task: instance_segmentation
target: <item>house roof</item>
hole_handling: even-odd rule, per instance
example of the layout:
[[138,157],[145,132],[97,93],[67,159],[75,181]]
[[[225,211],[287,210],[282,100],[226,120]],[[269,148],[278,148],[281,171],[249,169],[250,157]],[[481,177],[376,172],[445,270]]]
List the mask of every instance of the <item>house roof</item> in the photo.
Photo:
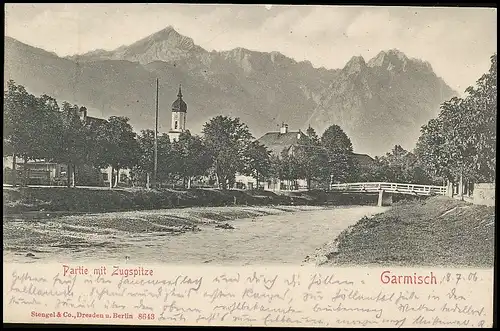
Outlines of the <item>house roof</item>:
[[297,145],[302,141],[300,140],[308,137],[302,131],[296,131],[294,132],[281,133],[279,132],[270,132],[261,137],[257,141],[267,147],[268,150],[273,154],[279,156],[284,149],[288,149],[292,146]]
[[359,165],[364,166],[368,166],[374,164],[375,160],[373,158],[366,154],[359,154],[353,153],[354,160],[355,159],[358,163]]
[[[88,125],[93,127],[97,127],[107,122],[107,120],[106,119],[89,116],[88,115],[84,117],[86,118],[85,122],[85,125]],[[68,115],[64,112],[61,111],[56,113],[61,117],[59,118],[64,118]],[[81,118],[83,117],[78,116]]]
[[[280,156],[283,150],[286,149],[287,151],[293,146],[301,144],[303,138],[304,140],[308,136],[301,131],[295,131],[293,132],[282,133],[278,132],[271,132],[267,133],[257,140],[260,143],[267,147],[270,152],[275,155]],[[374,163],[374,159],[366,154],[359,154],[353,153],[353,158],[357,161],[359,165],[364,166],[368,166]]]
[[[28,160],[28,161],[26,164],[26,165],[30,166],[35,165],[57,165],[60,163],[54,162],[42,161],[38,161]],[[23,165],[25,164],[24,162],[23,160],[16,160],[16,164],[19,165]]]
[[107,122],[107,120],[100,118],[88,116],[86,118],[86,124],[91,126],[96,127],[101,125]]

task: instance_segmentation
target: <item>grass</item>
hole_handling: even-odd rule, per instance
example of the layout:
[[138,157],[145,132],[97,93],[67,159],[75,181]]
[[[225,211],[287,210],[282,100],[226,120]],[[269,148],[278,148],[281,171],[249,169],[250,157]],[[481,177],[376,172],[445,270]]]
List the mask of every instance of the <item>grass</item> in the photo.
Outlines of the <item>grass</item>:
[[331,243],[321,248],[318,254],[327,258],[322,261],[328,265],[362,265],[423,266],[464,267],[494,267],[494,242],[495,208],[472,204],[445,197],[433,197],[428,199],[398,202],[388,211],[370,218],[364,218],[344,231]]
[[273,192],[259,191],[225,190],[208,189],[173,190],[169,189],[156,190],[136,189],[103,189],[55,187],[36,187],[8,188],[4,187],[3,191],[4,209],[4,215],[20,214],[32,212],[62,212],[70,214],[141,210],[168,209],[173,208],[227,206],[240,205],[238,206],[317,205],[331,204],[338,205],[375,203],[377,199],[371,196],[338,194],[329,194],[319,191],[284,193],[278,194]]

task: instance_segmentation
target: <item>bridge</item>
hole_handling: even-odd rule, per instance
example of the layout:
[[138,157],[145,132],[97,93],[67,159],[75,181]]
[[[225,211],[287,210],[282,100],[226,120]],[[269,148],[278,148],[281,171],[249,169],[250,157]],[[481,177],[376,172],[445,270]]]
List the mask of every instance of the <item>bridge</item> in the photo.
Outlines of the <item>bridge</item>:
[[416,184],[397,183],[379,182],[364,182],[360,183],[333,184],[330,187],[330,191],[335,191],[349,193],[379,193],[378,204],[379,206],[391,204],[392,202],[392,194],[401,194],[421,196],[443,195],[447,195],[447,187],[445,186],[424,185]]

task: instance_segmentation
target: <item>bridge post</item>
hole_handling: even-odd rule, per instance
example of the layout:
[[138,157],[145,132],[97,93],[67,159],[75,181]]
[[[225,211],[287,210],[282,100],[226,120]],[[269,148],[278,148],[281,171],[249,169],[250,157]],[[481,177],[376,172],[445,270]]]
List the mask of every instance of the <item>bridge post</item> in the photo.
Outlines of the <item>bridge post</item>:
[[381,190],[379,191],[378,200],[378,204],[377,204],[379,207],[392,205],[392,194],[384,191],[385,190]]
[[453,197],[454,193],[454,191],[453,182],[452,182],[448,180],[446,182],[446,195],[450,197]]
[[458,194],[460,198],[460,200],[464,201],[464,185],[463,176],[461,173],[459,180],[459,190]]

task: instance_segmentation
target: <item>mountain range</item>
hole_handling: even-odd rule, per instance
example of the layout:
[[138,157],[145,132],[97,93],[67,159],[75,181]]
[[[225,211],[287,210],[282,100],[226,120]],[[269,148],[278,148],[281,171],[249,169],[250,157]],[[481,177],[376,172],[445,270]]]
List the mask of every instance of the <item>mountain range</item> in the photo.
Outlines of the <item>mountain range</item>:
[[247,124],[256,138],[270,131],[276,131],[283,121],[289,125],[290,130],[306,130],[310,124],[320,134],[331,124],[339,124],[352,140],[355,152],[382,156],[397,143],[408,149],[414,148],[421,126],[438,113],[440,103],[458,94],[435,74],[429,62],[408,57],[396,49],[382,51],[367,62],[362,56],[355,56],[341,69],[316,68],[308,61],[299,62],[278,52],[259,52],[241,48],[224,51],[207,51],[170,26],[134,43],[111,51],[101,50],[65,57],[23,43],[11,37],[5,37],[5,67],[4,83],[10,79],[25,86],[32,94],[48,94],[60,100],[88,107],[89,115],[107,118],[114,115],[128,117],[136,130],[154,127],[156,88],[156,78],[159,78],[159,131],[166,132],[170,129],[171,107],[181,83],[184,99],[188,105],[187,126],[193,133],[200,133],[204,123],[216,114],[237,117]]

